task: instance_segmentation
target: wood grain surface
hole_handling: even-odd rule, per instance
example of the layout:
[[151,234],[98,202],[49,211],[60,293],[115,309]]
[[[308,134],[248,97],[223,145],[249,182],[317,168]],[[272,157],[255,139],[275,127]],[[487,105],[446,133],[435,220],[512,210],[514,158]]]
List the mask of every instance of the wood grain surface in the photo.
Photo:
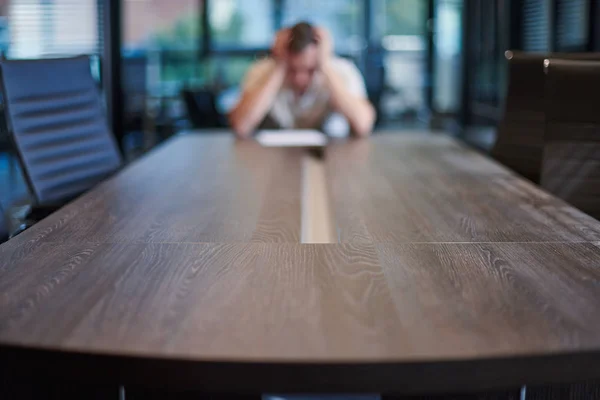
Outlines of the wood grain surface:
[[30,241],[57,242],[147,243],[172,242],[299,242],[300,234],[301,149],[265,149],[254,142],[237,142],[228,136],[207,136],[189,135],[176,138],[128,167],[122,172],[34,227],[23,236],[15,239],[8,247],[13,248]]
[[191,136],[179,138],[127,168],[117,176],[0,248],[0,373],[39,375],[51,379],[80,379],[84,381],[193,389],[211,392],[376,392],[403,394],[518,389],[522,385],[600,379],[600,224],[447,137],[432,135],[399,136],[332,144],[326,155],[327,178],[340,244],[300,244],[301,150],[264,149],[251,142],[236,143],[228,138]]
[[517,242],[536,242],[591,241],[600,240],[600,224],[595,220],[486,159],[482,156],[461,146],[446,136],[438,135],[392,135],[378,137],[373,140],[342,143],[327,149],[328,178],[339,238],[341,242]]
[[[122,357],[147,359],[149,364],[138,373],[151,380],[171,379],[172,374],[188,377],[211,363],[281,367],[289,364],[311,368],[320,365],[321,373],[330,373],[331,387],[376,391],[386,389],[417,391],[460,389],[480,384],[483,388],[575,379],[597,373],[600,359],[587,360],[600,346],[600,290],[600,249],[592,243],[396,244],[331,244],[317,245],[256,243],[206,244],[165,244],[82,243],[78,245],[46,244],[1,266],[0,336],[3,348],[42,348],[55,351],[104,355],[107,368],[99,377],[129,380],[136,370],[121,372]],[[298,390],[301,384],[324,391],[323,382],[304,381],[304,375],[291,373],[275,384],[268,375],[253,377],[252,385],[263,385],[263,390]],[[375,365],[386,381],[352,371],[338,377],[335,365]],[[491,376],[469,383],[483,361]],[[159,376],[174,360],[195,361],[190,365],[170,366],[171,374]],[[417,374],[433,366],[444,371],[444,381],[435,374]],[[537,357],[545,357],[542,371],[526,363]],[[224,390],[218,383],[201,382],[214,390]],[[505,378],[505,374],[519,372],[518,377]],[[75,361],[66,370],[81,368]],[[494,360],[504,361],[501,367],[494,366]]]
[[[48,245],[1,267],[0,333],[4,342],[72,349],[158,356],[241,361],[413,361],[427,359],[456,359],[578,350],[600,346],[600,290],[600,249],[592,244],[526,244],[506,243],[484,244],[385,244],[375,245],[335,244],[330,245],[270,244],[104,244]],[[42,256],[55,269],[52,273],[42,265],[32,265],[31,260]]]

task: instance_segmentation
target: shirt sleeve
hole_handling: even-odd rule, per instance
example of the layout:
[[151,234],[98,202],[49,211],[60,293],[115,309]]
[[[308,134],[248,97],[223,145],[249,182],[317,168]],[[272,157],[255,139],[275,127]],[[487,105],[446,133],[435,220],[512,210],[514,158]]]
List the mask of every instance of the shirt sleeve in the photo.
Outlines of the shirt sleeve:
[[354,95],[359,96],[363,98],[367,98],[367,94],[365,85],[363,77],[361,73],[354,63],[343,59],[343,74],[345,82],[350,93]]
[[[344,81],[349,92],[354,95],[366,99],[367,95],[365,84],[361,73],[354,63],[344,59],[337,59],[337,65],[338,71]],[[350,135],[350,126],[346,118],[341,113],[331,111],[325,118],[321,127],[321,130],[329,136],[334,137],[346,137]]]

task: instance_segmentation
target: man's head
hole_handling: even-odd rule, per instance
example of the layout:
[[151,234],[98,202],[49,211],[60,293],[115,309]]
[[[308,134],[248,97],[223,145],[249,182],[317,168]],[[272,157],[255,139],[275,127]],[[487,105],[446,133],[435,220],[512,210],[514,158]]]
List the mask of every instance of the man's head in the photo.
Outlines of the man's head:
[[290,30],[290,34],[288,46],[288,67],[287,78],[289,83],[296,92],[303,93],[307,90],[312,80],[318,65],[318,55],[317,42],[313,26],[306,22],[302,22],[293,26]]

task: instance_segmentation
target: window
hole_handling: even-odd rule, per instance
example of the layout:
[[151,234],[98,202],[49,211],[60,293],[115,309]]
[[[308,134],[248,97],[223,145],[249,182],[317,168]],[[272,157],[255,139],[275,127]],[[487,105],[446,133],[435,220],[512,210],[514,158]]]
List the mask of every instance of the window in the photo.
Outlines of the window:
[[[123,99],[123,128],[130,141],[140,132],[152,132],[166,135],[181,117],[183,110],[179,94],[182,87],[203,81],[203,70],[199,62],[202,48],[202,36],[201,12],[203,8],[203,0],[121,0],[123,9],[122,24],[123,43],[121,76]],[[129,147],[134,142],[126,142]]]
[[230,111],[236,103],[240,95],[240,85],[247,71],[255,60],[255,56],[240,56],[226,55],[210,57],[201,64],[204,70],[203,74],[206,78],[207,86],[216,89],[218,95],[217,104],[218,110],[224,114]]
[[215,49],[222,48],[265,48],[270,47],[275,32],[273,2],[272,0],[220,0],[209,2],[209,19],[212,44]]
[[363,1],[355,0],[294,0],[296,1],[285,1],[283,12],[283,26],[289,26],[301,21],[307,21],[313,24],[321,25],[328,29],[331,33],[335,46],[337,52],[349,55],[354,55],[358,53],[363,49],[364,45],[362,37],[364,11],[362,7]]
[[458,112],[460,107],[462,78],[461,42],[462,36],[461,28],[464,4],[462,0],[435,0],[434,49],[434,73],[433,80],[434,90],[433,107],[436,111],[445,113]]
[[428,2],[420,0],[373,0],[374,16],[373,30],[375,37],[379,38],[388,35],[412,35],[421,36],[426,33],[426,19]]
[[428,2],[420,0],[372,0],[372,19],[373,35],[370,39],[372,47],[377,48],[381,52],[384,80],[384,84],[372,85],[381,87],[381,99],[379,103],[382,116],[388,120],[416,120],[420,111],[425,108],[425,86],[428,78],[426,74],[427,48],[426,28],[428,11]]
[[99,34],[98,17],[98,0],[11,0],[3,11],[3,30],[8,32],[8,43],[3,43],[2,47],[8,58],[33,58],[85,54],[98,54],[101,49],[101,39]]
[[588,2],[584,0],[560,0],[557,4],[557,13],[556,34],[557,46],[556,50],[561,51],[583,51],[586,49],[588,25]]
[[200,6],[201,2],[197,0],[123,0],[123,44],[125,53],[132,53],[149,50],[185,50],[197,52],[201,41]]
[[205,64],[207,79],[215,85],[221,87],[226,87],[238,85],[243,79],[247,71],[251,65],[255,61],[255,57],[251,56],[215,56],[206,60]]
[[[198,61],[200,54],[202,39],[202,26],[200,22],[202,1],[194,0],[123,0],[123,45],[122,52],[125,66],[124,77],[133,74],[146,76],[149,81],[147,85],[164,87],[164,84],[177,84],[197,79],[199,74]],[[144,70],[135,73],[135,68]],[[146,63],[140,62],[141,57]],[[129,69],[128,65],[136,66]]]
[[523,7],[523,50],[528,51],[549,51],[550,13],[550,9],[549,2],[545,0],[525,0]]

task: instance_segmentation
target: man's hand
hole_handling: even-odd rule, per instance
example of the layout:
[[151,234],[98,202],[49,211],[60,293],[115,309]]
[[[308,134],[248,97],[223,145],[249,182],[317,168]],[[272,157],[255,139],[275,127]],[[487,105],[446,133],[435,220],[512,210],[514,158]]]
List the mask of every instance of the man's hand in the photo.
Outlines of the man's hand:
[[333,52],[333,42],[329,33],[325,28],[317,27],[314,29],[315,37],[317,41],[317,45],[319,50],[319,64],[321,68],[327,65],[332,56]]
[[283,63],[287,61],[288,51],[288,47],[290,40],[290,29],[283,29],[278,31],[276,35],[274,43],[272,49],[272,54],[275,60],[279,63]]

